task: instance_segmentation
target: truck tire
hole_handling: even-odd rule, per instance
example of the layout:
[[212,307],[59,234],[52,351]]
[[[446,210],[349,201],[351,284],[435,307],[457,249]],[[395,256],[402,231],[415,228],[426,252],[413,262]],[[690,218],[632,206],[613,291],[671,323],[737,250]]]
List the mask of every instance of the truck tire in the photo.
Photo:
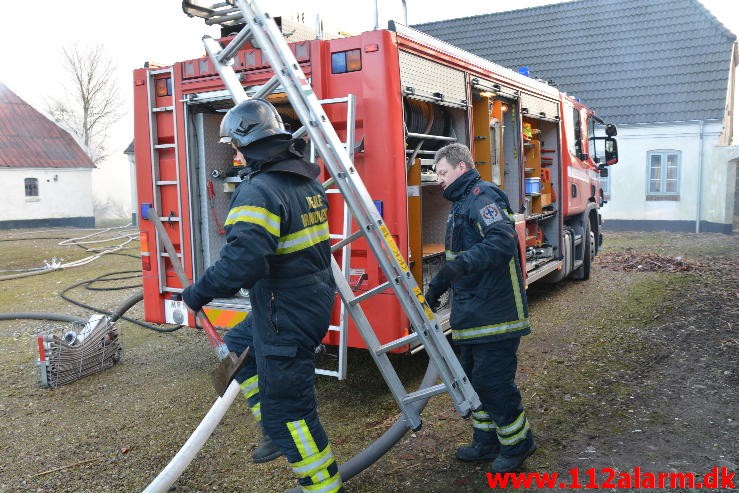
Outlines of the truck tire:
[[586,219],[585,226],[584,241],[588,242],[582,247],[584,248],[583,255],[583,263],[578,269],[574,270],[571,276],[573,279],[580,280],[587,280],[590,278],[591,268],[596,252],[596,245],[595,236],[591,229],[590,221]]

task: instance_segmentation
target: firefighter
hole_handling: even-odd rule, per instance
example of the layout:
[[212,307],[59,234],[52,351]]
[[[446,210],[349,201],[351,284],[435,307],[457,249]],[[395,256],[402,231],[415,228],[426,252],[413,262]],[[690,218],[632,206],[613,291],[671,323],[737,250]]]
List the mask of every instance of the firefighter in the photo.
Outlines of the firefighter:
[[248,288],[252,309],[248,317],[225,335],[224,342],[238,355],[248,346],[252,348],[244,366],[235,374],[254,416],[261,424],[265,436],[253,455],[256,462],[264,462],[285,454],[304,491],[328,493],[343,491],[342,481],[326,434],[318,418],[315,394],[315,351],[328,329],[335,291],[330,263],[331,257],[327,219],[328,204],[322,187],[318,181],[319,167],[302,159],[305,141],[292,139],[275,108],[266,100],[252,99],[238,104],[224,116],[220,127],[221,141],[230,143],[245,164],[244,177],[235,192],[225,224],[227,235],[219,260],[193,285],[183,291],[183,300],[194,312],[215,298],[232,296],[241,288]]
[[508,198],[497,186],[481,180],[468,147],[454,143],[437,150],[434,161],[439,183],[443,189],[443,196],[452,203],[447,223],[445,240],[446,262],[430,283],[425,296],[432,310],[439,309],[441,296],[452,287],[451,314],[452,341],[458,346],[460,362],[482,403],[482,408],[473,412],[473,443],[457,448],[456,457],[463,461],[493,460],[492,472],[508,472],[516,470],[537,449],[521,401],[520,393],[514,381],[517,367],[517,351],[521,336],[530,334],[527,300],[520,269],[517,237]]

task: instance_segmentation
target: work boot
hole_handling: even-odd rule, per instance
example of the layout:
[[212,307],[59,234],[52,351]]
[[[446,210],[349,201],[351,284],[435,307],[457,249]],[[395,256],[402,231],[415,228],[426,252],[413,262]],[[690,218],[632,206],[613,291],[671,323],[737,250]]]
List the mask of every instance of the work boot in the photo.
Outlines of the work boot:
[[458,447],[455,454],[456,458],[462,461],[468,462],[483,461],[495,459],[500,451],[500,444],[496,442],[489,444],[484,444],[474,441],[471,444]]
[[252,453],[252,458],[254,463],[262,463],[271,461],[282,455],[282,453],[267,434],[263,433],[260,442]]
[[523,454],[512,456],[498,455],[492,464],[492,473],[500,473],[513,472],[519,469],[525,460],[527,458],[535,452],[537,448],[535,441],[531,438],[530,446]]

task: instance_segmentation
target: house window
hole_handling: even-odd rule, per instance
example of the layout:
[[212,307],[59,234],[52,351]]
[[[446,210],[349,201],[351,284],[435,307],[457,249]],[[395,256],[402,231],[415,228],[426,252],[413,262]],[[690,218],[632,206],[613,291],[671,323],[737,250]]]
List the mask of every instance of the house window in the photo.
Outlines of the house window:
[[679,196],[681,152],[674,150],[656,150],[647,152],[647,190],[646,196],[647,200],[679,200]]
[[25,197],[38,197],[39,194],[38,189],[38,178],[24,178],[25,190]]

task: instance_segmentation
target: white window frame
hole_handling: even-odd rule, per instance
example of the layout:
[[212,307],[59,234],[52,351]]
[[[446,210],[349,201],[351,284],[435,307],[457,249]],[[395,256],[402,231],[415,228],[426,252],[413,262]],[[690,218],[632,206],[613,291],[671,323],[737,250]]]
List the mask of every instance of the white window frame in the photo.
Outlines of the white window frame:
[[[655,149],[647,152],[646,165],[646,176],[645,187],[647,200],[679,200],[680,194],[681,179],[680,179],[682,164],[682,151],[673,149]],[[675,191],[667,192],[667,155],[676,155],[676,166]],[[652,160],[653,156],[660,156],[659,187],[657,191],[652,191]]]

